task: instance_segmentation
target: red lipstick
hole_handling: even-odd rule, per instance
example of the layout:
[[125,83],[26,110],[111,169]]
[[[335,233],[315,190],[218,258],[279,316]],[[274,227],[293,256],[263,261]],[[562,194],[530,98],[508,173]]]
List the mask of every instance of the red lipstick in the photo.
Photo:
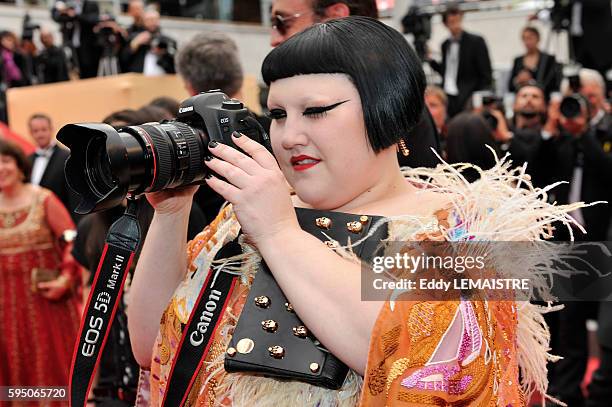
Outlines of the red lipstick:
[[294,170],[299,171],[304,171],[318,164],[321,160],[305,155],[295,156],[291,157],[290,161]]

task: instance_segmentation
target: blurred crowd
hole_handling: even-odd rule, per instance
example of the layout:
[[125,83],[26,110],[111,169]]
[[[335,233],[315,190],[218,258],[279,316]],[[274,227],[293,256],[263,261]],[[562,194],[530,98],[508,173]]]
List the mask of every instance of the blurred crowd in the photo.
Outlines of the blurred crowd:
[[[428,86],[424,98],[428,109],[419,128],[405,139],[427,139],[426,145],[410,144],[411,158],[431,154],[431,148],[450,163],[468,162],[485,169],[495,165],[494,151],[498,157],[510,152],[513,165],[524,167],[536,188],[560,181],[566,182],[548,193],[550,201],[559,203],[612,201],[612,118],[609,98],[612,90],[605,76],[612,67],[609,44],[612,39],[612,18],[609,2],[579,2],[581,9],[570,35],[578,65],[564,69],[555,56],[541,51],[539,30],[527,21],[520,35],[526,51],[515,58],[506,88],[513,101],[508,111],[505,95],[494,94],[493,73],[488,48],[504,44],[488,44],[484,37],[464,30],[464,12],[457,6],[448,6],[442,17],[450,37],[442,44],[440,61],[428,57],[426,62],[438,73],[441,81]],[[54,335],[75,334],[78,318],[73,309],[86,297],[110,224],[122,214],[121,208],[80,217],[73,212],[77,199],[67,186],[62,169],[69,152],[56,143],[52,119],[43,112],[31,116],[27,125],[37,148],[28,158],[17,145],[0,136],[0,269],[10,266],[26,275],[20,280],[27,288],[19,292],[11,282],[12,296],[37,304],[40,318],[50,315],[49,302],[66,321]],[[121,27],[111,18],[100,14],[96,1],[55,1],[51,16],[61,27],[61,44],[45,29],[38,31],[43,48],[37,51],[30,36],[24,35],[20,41],[13,32],[0,32],[0,73],[3,93],[7,88],[129,72],[157,75],[178,72],[192,95],[211,89],[220,89],[231,97],[241,98],[243,73],[236,43],[222,33],[201,33],[177,49],[176,41],[161,32],[159,12],[139,0],[130,0],[128,10],[134,21],[129,27]],[[551,394],[573,407],[607,405],[587,400],[581,387],[589,355],[585,320],[599,320],[602,369],[593,376],[588,392],[608,401],[612,395],[612,314],[605,304],[569,304],[549,320],[554,339],[552,353],[564,356],[564,360],[550,368]],[[100,405],[113,399],[116,406],[134,403],[139,370],[130,349],[125,313],[120,311],[90,399]],[[271,43],[274,47],[315,22],[342,16],[340,12],[376,16],[375,1],[277,0],[272,2]],[[180,101],[161,97],[137,110],[120,110],[100,120],[116,127],[175,118]],[[588,232],[588,237],[576,230],[575,236],[581,240],[606,241],[612,237],[612,205],[604,204],[578,210],[572,215]],[[196,196],[190,220],[190,238],[212,220],[223,201],[204,186]],[[0,385],[35,383],[32,372],[0,364]],[[31,248],[31,236],[18,229],[23,224],[37,220],[33,230],[44,230],[47,240]],[[153,210],[143,199],[139,219],[145,235]],[[57,381],[67,380],[71,346],[56,354],[65,369]],[[8,283],[0,279],[0,303],[8,298]],[[479,179],[478,170],[467,170],[464,175],[470,182]],[[28,346],[26,337],[7,346]],[[555,239],[568,240],[559,227]],[[33,253],[44,262],[33,265]],[[28,215],[36,210],[41,214],[38,218]],[[75,229],[76,237],[63,233]],[[258,118],[266,128],[266,118]],[[417,164],[436,165],[434,161]],[[41,270],[34,278],[33,269]]]
[[[112,15],[102,13],[97,1],[56,1],[51,11],[52,19],[59,25],[60,39],[55,38],[50,30],[33,23],[27,13],[24,20],[21,38],[11,31],[0,31],[1,66],[0,75],[0,95],[2,102],[0,106],[0,121],[7,122],[5,92],[7,88],[52,83],[74,79],[83,79],[129,72],[136,72],[151,76],[175,73],[174,60],[177,45],[175,40],[161,32],[159,11],[157,5],[146,6],[143,0],[131,0],[127,7],[127,14],[131,16],[133,22],[127,27],[120,26]],[[36,33],[41,47],[37,49]]]

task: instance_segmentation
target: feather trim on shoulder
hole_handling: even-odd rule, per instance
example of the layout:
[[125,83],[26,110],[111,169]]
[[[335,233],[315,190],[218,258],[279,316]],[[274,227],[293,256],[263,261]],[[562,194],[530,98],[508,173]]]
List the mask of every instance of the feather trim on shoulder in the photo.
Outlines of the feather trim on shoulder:
[[[569,275],[576,271],[561,259],[571,257],[571,253],[564,252],[555,245],[545,243],[554,235],[553,223],[560,224],[567,228],[573,241],[575,228],[586,234],[584,228],[568,214],[574,210],[596,204],[601,202],[588,203],[580,202],[564,205],[548,202],[548,192],[563,182],[558,182],[542,188],[537,188],[532,185],[530,176],[526,172],[526,164],[515,168],[508,154],[500,159],[491,148],[497,162],[491,169],[485,170],[468,163],[450,164],[443,162],[435,168],[403,168],[402,172],[408,181],[426,190],[439,192],[449,196],[449,216],[455,218],[449,220],[449,226],[439,228],[445,240],[457,242],[476,241],[499,253],[494,263],[496,271],[501,277],[529,278],[535,290],[539,291],[540,297],[549,298],[545,294],[550,289],[547,277],[553,274]],[[522,388],[528,400],[535,390],[548,399],[558,404],[563,404],[547,395],[547,362],[557,361],[559,357],[549,354],[550,333],[542,315],[562,307],[539,306],[526,301],[518,302],[517,352]],[[510,261],[503,243],[489,244],[485,242],[524,242],[528,248],[531,242],[532,249]],[[481,176],[477,181],[470,183],[462,176],[462,171],[469,168],[474,170]],[[391,235],[390,240],[398,238]]]

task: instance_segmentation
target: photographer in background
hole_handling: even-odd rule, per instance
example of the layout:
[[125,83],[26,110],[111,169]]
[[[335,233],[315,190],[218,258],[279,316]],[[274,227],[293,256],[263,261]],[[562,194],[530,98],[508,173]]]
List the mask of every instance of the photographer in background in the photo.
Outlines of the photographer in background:
[[101,22],[94,27],[95,34],[96,32],[98,44],[101,48],[102,52],[99,66],[97,76],[104,76],[115,75],[121,72],[118,56],[125,45],[128,37],[127,31],[116,22],[114,16],[110,15],[104,15]]
[[507,124],[501,112],[493,110],[488,113],[493,116],[502,124],[496,127],[496,140],[501,143],[501,149],[510,153],[514,163],[521,165],[528,162],[527,173],[531,174],[533,185],[540,187],[544,187],[547,180],[541,167],[542,163],[540,158],[542,145],[547,137],[542,135],[542,129],[547,122],[547,107],[543,88],[532,81],[518,88],[513,105],[513,119],[511,123]]
[[131,16],[133,20],[131,25],[127,28],[127,32],[128,36],[132,36],[136,34],[145,30],[144,23],[145,4],[143,0],[130,0],[128,4],[127,14]]
[[40,29],[40,41],[45,48],[41,51],[40,51],[35,60],[37,79],[40,84],[52,83],[69,80],[69,72],[65,54],[63,50],[54,44],[54,38],[52,33],[46,29]]
[[[552,101],[547,124],[543,133],[551,133],[551,141],[542,157],[547,160],[545,165],[551,172],[550,182],[567,181],[549,193],[550,199],[562,204],[581,201],[588,202],[603,201],[612,202],[612,128],[609,115],[603,110],[605,86],[603,79],[595,70],[581,69],[578,76],[566,79],[562,84],[565,96],[561,102]],[[555,371],[554,379],[551,383],[551,394],[571,406],[584,406],[584,398],[580,386],[586,370],[588,355],[586,319],[597,319],[598,302],[569,302],[559,314],[559,348],[556,353],[563,357],[554,367]],[[610,204],[599,204],[571,212],[572,216],[588,230],[588,236],[576,231],[575,240],[605,241],[612,214]],[[600,340],[604,346],[612,347],[610,336],[600,334]],[[555,236],[560,240],[567,240],[568,236],[564,237],[559,229]]]
[[51,12],[53,20],[59,23],[63,34],[64,46],[69,47],[73,52],[73,57],[76,56],[76,63],[79,69],[79,75],[81,79],[97,77],[98,67],[101,51],[97,43],[96,35],[93,28],[100,22],[98,2],[85,0],[83,1],[75,0],[77,1],[56,1]]
[[145,30],[134,34],[128,39],[128,43],[121,52],[121,64],[127,72],[139,72],[149,76],[154,76],[175,73],[174,60],[174,56],[176,49],[176,41],[169,37],[162,34],[160,28],[160,16],[158,12],[154,10],[149,10],[144,13],[143,22]]

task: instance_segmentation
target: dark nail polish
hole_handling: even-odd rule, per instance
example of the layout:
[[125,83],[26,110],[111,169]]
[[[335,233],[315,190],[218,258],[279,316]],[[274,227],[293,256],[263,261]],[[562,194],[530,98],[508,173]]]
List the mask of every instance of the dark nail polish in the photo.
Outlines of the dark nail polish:
[[239,138],[243,135],[242,134],[236,131],[235,130],[232,134],[235,138]]
[[212,174],[210,172],[205,175],[205,179],[210,179],[212,178]]
[[213,148],[217,147],[219,143],[213,140],[214,141],[210,141],[208,145],[209,148]]
[[205,156],[204,159],[206,161],[210,161],[214,158],[211,156]]

